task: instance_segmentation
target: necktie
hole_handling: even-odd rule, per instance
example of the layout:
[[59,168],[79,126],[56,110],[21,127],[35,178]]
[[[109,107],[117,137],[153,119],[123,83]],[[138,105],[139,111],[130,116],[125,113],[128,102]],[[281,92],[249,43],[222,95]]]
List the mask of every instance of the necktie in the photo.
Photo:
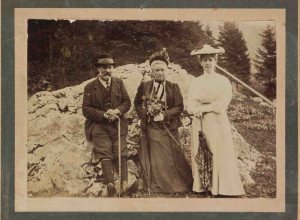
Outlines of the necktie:
[[109,92],[110,86],[109,81],[106,81],[106,88]]

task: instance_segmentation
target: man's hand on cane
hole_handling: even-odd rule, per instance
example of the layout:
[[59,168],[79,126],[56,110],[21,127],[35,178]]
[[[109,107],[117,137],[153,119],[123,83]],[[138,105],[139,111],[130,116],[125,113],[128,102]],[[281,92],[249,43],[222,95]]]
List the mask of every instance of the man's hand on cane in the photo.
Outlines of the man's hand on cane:
[[197,118],[198,118],[202,117],[203,113],[202,111],[199,111],[194,114]]
[[114,121],[119,118],[120,114],[121,115],[119,110],[117,109],[112,110],[114,109],[112,109],[110,109],[106,111],[105,114],[106,115],[108,120],[110,121]]

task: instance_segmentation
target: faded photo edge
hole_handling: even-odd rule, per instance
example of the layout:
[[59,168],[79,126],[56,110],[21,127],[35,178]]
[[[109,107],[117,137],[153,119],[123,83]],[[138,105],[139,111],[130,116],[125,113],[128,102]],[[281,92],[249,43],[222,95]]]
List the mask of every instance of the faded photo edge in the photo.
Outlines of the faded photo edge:
[[[15,107],[16,111],[15,120],[15,142],[15,211],[43,211],[47,212],[60,211],[81,211],[118,212],[125,211],[140,212],[144,211],[151,212],[201,212],[205,211],[212,212],[220,211],[231,212],[285,212],[285,136],[279,134],[285,134],[285,9],[143,9],[33,9],[15,9]],[[164,199],[160,198],[142,199],[80,198],[27,198],[27,150],[25,145],[27,138],[27,35],[27,19],[65,19],[110,20],[120,19],[127,20],[160,20],[254,20],[258,21],[269,20],[276,20],[277,66],[276,137],[277,191],[277,197],[274,199],[265,199],[261,198],[255,199],[194,199],[190,198],[186,199]],[[118,11],[122,10],[122,14]]]

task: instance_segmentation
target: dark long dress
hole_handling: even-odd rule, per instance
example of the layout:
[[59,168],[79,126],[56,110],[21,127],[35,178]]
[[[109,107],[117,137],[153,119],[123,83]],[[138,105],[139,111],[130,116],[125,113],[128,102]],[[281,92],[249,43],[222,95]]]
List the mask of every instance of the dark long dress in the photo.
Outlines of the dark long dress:
[[[176,143],[172,140],[166,130],[160,129],[156,126],[152,125],[148,127],[147,132],[149,144],[149,151],[151,166],[151,175],[150,188],[151,192],[171,193],[180,192],[187,192],[191,191],[193,181],[192,176],[191,170],[184,156],[183,152],[179,152],[175,146]],[[174,131],[172,132],[175,137],[178,137],[178,131]]]

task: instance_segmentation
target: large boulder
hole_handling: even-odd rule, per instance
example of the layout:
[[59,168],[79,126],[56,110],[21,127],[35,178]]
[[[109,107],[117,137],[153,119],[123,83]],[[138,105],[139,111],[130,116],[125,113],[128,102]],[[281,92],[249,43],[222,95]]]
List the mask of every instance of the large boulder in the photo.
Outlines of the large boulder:
[[[86,197],[90,196],[97,197],[106,195],[106,190],[102,181],[102,173],[100,165],[94,167],[89,165],[92,147],[90,143],[86,141],[84,133],[84,123],[85,119],[82,114],[82,103],[84,87],[92,79],[79,85],[51,92],[45,91],[36,93],[28,101],[28,138],[27,142],[28,158],[27,162],[28,170],[28,196],[65,196]],[[253,183],[250,172],[254,170],[256,163],[261,159],[261,154],[250,145],[243,138],[233,126],[232,128],[233,137],[235,147],[238,157],[238,167],[244,184],[249,184]],[[136,157],[139,146],[139,128],[138,119],[133,107],[126,115],[130,122],[127,140],[128,153],[129,181],[130,184],[137,180],[141,181],[140,166]],[[137,88],[141,81],[150,79],[150,68],[148,62],[139,65],[131,64],[119,67],[115,69],[114,76],[122,78],[130,96],[133,101]],[[194,77],[190,75],[178,65],[174,64],[170,64],[167,79],[173,82],[177,82],[181,89],[184,99],[186,100],[190,82]],[[187,159],[190,164],[190,127],[188,118],[183,118],[184,126],[180,128],[180,132],[181,142]]]

